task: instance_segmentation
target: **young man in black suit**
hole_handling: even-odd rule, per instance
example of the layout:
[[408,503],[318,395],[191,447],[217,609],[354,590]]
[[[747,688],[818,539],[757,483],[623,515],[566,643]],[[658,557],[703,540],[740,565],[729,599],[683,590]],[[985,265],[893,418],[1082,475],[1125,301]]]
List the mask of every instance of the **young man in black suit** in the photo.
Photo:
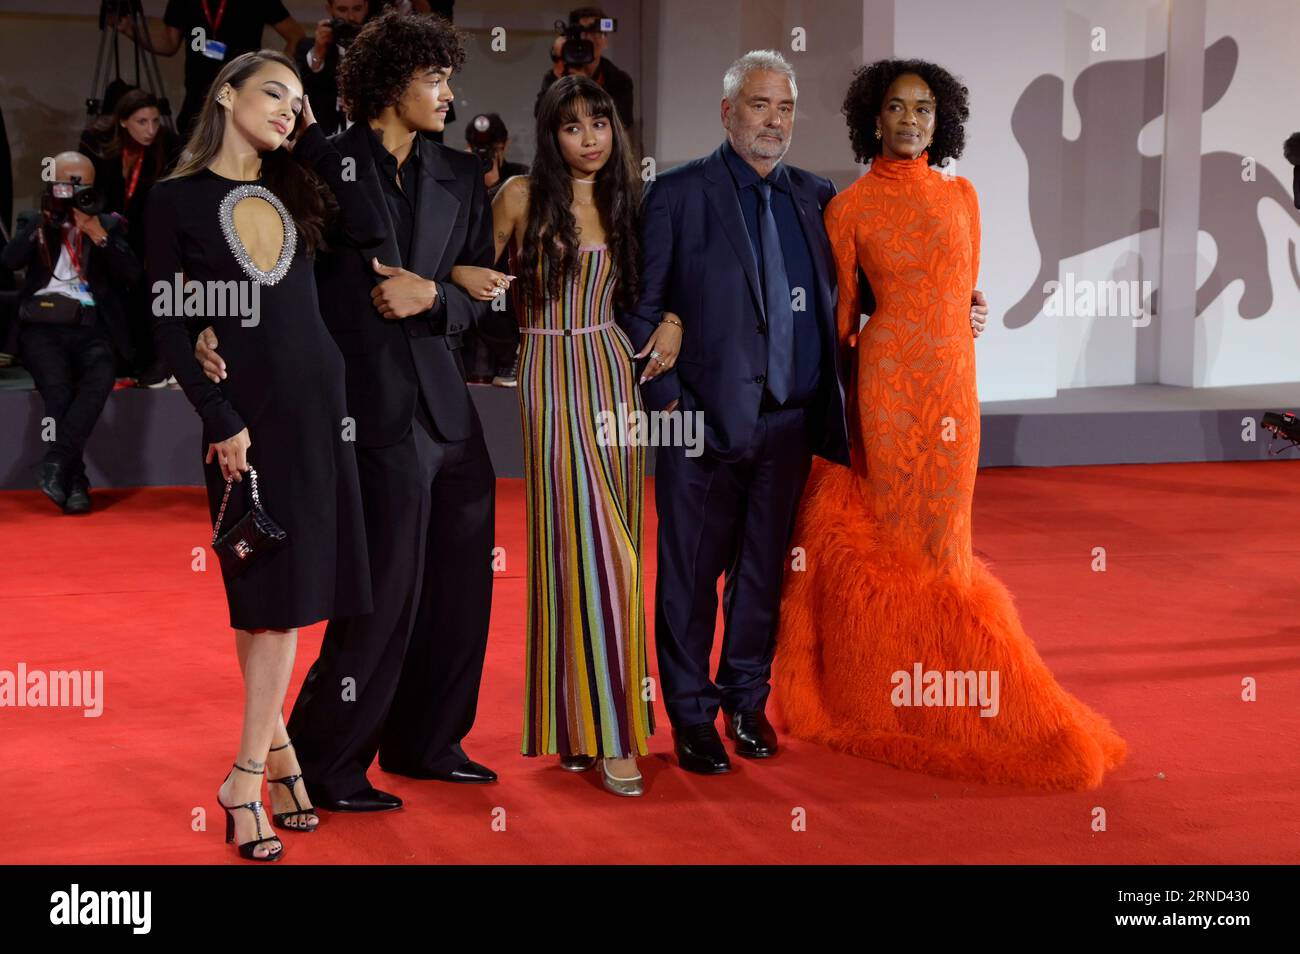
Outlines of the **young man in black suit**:
[[[345,359],[348,411],[355,429],[375,605],[370,616],[332,620],[287,725],[314,804],[335,811],[381,811],[401,807],[400,799],[372,788],[365,775],[377,751],[383,770],[415,778],[465,783],[492,782],[496,773],[468,758],[460,743],[473,724],[486,646],[492,586],[495,475],[457,353],[461,334],[489,311],[447,280],[454,265],[492,266],[493,241],[483,179],[476,156],[435,143],[426,134],[441,130],[453,95],[448,79],[464,60],[460,37],[442,18],[389,12],[367,24],[339,66],[340,89],[351,108],[352,127],[333,138],[345,160],[355,162],[355,188],[364,189],[391,226],[382,245],[369,250],[343,249],[316,258],[321,312]],[[196,353],[212,374],[223,367],[205,331]]]

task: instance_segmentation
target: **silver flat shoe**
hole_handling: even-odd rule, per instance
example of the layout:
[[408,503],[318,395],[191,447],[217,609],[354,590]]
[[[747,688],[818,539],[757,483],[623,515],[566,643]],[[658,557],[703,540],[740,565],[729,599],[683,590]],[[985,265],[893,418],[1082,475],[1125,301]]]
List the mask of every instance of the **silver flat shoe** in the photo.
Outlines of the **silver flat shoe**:
[[560,768],[565,771],[578,773],[587,771],[594,767],[597,761],[595,757],[587,755],[578,755],[574,756],[562,756],[560,760]]
[[603,758],[601,762],[603,780],[605,788],[615,795],[630,797],[637,797],[644,794],[643,777],[639,774],[633,778],[621,778],[610,774]]

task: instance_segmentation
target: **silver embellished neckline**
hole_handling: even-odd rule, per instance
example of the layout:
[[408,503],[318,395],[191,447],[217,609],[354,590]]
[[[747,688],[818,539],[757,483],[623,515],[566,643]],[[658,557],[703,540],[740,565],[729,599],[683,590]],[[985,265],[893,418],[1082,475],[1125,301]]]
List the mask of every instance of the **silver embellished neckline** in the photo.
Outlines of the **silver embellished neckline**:
[[[220,226],[232,254],[243,271],[252,279],[264,285],[275,285],[286,275],[292,265],[297,243],[297,231],[292,217],[279,199],[265,186],[249,183],[235,187],[226,194],[219,205],[219,218]],[[277,262],[270,271],[264,271],[257,266],[239,238],[233,223],[233,211],[238,202],[249,197],[261,198],[270,203],[280,216],[284,234],[281,250]]]

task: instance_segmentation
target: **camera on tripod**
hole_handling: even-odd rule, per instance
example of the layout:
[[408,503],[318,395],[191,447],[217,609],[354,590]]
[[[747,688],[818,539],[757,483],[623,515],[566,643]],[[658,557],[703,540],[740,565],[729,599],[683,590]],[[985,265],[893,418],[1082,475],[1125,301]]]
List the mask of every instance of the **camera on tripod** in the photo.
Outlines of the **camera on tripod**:
[[558,34],[565,38],[561,53],[561,58],[567,70],[580,68],[589,65],[595,58],[594,44],[582,36],[584,32],[612,33],[617,31],[617,18],[602,17],[596,18],[596,23],[583,28],[579,19],[571,19],[568,23],[558,20],[554,23]]
[[58,181],[49,183],[42,194],[41,205],[42,212],[51,223],[60,224],[66,220],[74,209],[88,215],[96,215],[103,211],[105,204],[104,194],[92,185],[81,185],[81,176],[73,175],[69,181]]
[[[119,43],[120,37],[119,24],[128,24],[132,37],[148,37],[148,28],[140,0],[101,0],[98,22],[100,41],[89,95],[85,100],[87,115],[91,121],[103,115],[111,114],[122,94],[134,88],[145,89],[155,96],[162,123],[169,130],[174,131],[170,105],[166,96],[156,53],[141,48],[139,43],[132,43],[135,72],[134,82],[128,82],[122,77]],[[112,80],[108,79],[110,71],[116,74]]]

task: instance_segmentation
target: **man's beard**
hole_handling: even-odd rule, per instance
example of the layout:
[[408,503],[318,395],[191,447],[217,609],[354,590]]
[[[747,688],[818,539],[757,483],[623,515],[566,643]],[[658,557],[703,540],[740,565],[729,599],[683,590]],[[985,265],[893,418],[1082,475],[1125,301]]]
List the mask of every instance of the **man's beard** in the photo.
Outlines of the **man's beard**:
[[783,137],[779,142],[769,138],[765,138],[760,135],[756,135],[745,144],[746,151],[755,158],[767,160],[781,160],[789,149],[790,137]]

